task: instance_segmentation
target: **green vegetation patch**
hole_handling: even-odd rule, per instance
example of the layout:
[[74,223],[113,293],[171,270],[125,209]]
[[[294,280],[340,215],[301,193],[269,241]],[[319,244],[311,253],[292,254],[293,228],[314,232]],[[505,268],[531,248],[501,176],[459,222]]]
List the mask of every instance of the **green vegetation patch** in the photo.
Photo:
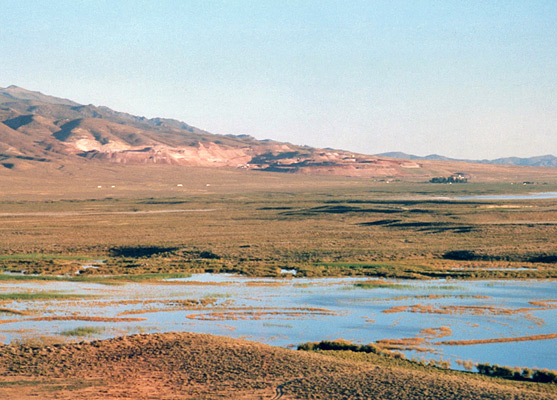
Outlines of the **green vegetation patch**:
[[287,328],[293,328],[293,325],[289,324],[271,323],[266,322],[262,324],[264,325],[262,326],[269,327]]
[[104,283],[131,282],[158,281],[172,279],[188,278],[192,275],[188,273],[148,273],[144,274],[115,275],[105,276],[84,275],[67,279],[70,281],[81,282]]
[[102,333],[105,329],[101,327],[77,327],[77,328],[60,332],[60,335],[67,336],[87,337],[91,337],[93,335]]
[[459,291],[466,290],[466,288],[461,286],[449,285],[441,285],[439,286],[428,286],[427,289],[431,291],[440,290],[457,290]]
[[395,289],[405,289],[412,288],[412,285],[410,285],[395,283],[376,281],[371,281],[369,282],[362,282],[356,283],[353,285],[355,288],[366,289],[378,289],[382,288]]
[[24,275],[6,274],[0,273],[0,281],[38,281],[36,280],[43,281],[67,281],[73,279],[70,277],[57,276],[45,275]]
[[69,294],[56,292],[33,292],[29,293],[0,293],[0,301],[16,301],[39,300],[61,300],[89,298],[99,297],[98,296],[86,295]]
[[34,275],[21,275],[1,274],[0,272],[0,281],[55,281],[78,282],[86,282],[106,284],[116,284],[128,282],[155,281],[159,281],[169,279],[189,278],[192,275],[188,273],[152,273],[128,275],[110,275],[106,276],[96,275],[64,276]]

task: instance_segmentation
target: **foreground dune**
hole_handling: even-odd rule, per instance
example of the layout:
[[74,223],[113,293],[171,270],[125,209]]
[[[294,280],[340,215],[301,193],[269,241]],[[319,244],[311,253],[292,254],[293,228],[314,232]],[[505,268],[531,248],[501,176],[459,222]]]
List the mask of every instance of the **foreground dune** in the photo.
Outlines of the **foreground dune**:
[[557,393],[553,386],[502,381],[465,373],[445,372],[431,368],[414,368],[409,363],[377,362],[361,354],[361,359],[339,357],[323,353],[310,353],[277,348],[251,342],[207,335],[183,333],[166,333],[128,336],[108,340],[47,346],[1,346],[0,351],[0,398],[7,399],[218,399],[226,398],[245,399],[455,399],[514,399],[557,399]]

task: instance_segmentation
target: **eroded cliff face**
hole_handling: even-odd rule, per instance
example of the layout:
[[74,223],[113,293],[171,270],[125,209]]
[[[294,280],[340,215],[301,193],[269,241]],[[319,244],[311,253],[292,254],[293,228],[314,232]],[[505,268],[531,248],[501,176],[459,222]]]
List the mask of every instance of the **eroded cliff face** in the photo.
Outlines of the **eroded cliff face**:
[[95,159],[124,164],[131,163],[142,163],[182,165],[188,166],[221,167],[240,167],[248,164],[252,157],[251,155],[252,151],[248,148],[236,148],[229,146],[223,146],[211,142],[205,143],[200,143],[194,146],[184,147],[169,147],[164,145],[140,146],[125,146],[125,148],[116,148],[109,146],[104,146],[100,147],[93,144],[86,147],[81,141],[80,146],[81,152],[77,153],[80,156],[90,159]]
[[200,142],[190,146],[178,146],[174,147],[158,144],[152,144],[145,146],[134,146],[111,141],[103,144],[87,139],[80,139],[73,142],[66,142],[67,151],[88,159],[93,159],[123,164],[131,163],[152,164],[165,164],[208,167],[226,167],[281,172],[312,174],[323,174],[357,176],[391,176],[404,175],[404,168],[420,168],[420,164],[401,161],[381,160],[368,156],[356,155],[346,152],[307,150],[301,151],[294,146],[271,144],[244,146],[238,147],[211,142]]

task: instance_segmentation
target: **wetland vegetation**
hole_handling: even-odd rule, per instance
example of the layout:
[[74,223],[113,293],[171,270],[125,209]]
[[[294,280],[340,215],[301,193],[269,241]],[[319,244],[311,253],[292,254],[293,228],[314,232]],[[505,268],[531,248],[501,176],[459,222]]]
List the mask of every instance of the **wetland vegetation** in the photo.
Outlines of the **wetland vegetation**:
[[60,334],[64,336],[79,337],[90,337],[93,335],[101,333],[101,332],[105,329],[101,327],[86,326],[82,327],[79,327],[72,329],[60,332]]
[[432,184],[367,182],[351,188],[334,187],[309,190],[299,187],[289,191],[187,195],[151,198],[115,197],[74,200],[22,200],[1,202],[0,270],[11,274],[0,274],[0,279],[24,279],[19,276],[33,275],[84,279],[104,275],[155,279],[157,274],[238,273],[250,276],[279,277],[284,269],[296,271],[296,277],[347,276],[417,279],[533,279],[556,278],[557,243],[549,238],[557,237],[557,210],[554,199],[522,200],[452,200],[447,198],[464,193],[496,193],[522,190],[519,185],[479,183],[446,187]]
[[[500,361],[489,346],[529,346],[529,369],[546,343],[555,341],[554,318],[556,299],[550,297],[557,273],[557,210],[554,199],[454,199],[471,195],[524,194],[533,188],[506,182],[470,182],[465,185],[444,185],[427,183],[296,177],[280,178],[280,185],[256,178],[241,192],[222,181],[197,189],[114,190],[109,196],[89,190],[69,198],[30,196],[0,198],[0,339],[15,346],[48,346],[53,343],[110,338],[138,332],[181,331],[209,332],[286,346],[306,341],[330,340],[347,336],[360,349],[320,349],[320,353],[351,364],[352,371],[362,361],[399,368],[426,368],[424,375],[441,373],[424,365],[445,367],[454,362],[463,366],[508,364],[522,366],[516,358]],[[548,191],[557,190],[557,178],[538,188]],[[285,299],[281,305],[265,299],[275,293]],[[247,281],[235,285],[239,275]],[[531,279],[532,286],[518,284]],[[399,353],[415,360],[403,360]],[[311,330],[309,326],[328,327]],[[549,366],[556,360],[551,354]]]
[[344,338],[359,346],[368,345],[387,351],[396,351],[410,358],[427,358],[427,362],[458,368],[460,359],[470,363],[487,363],[555,369],[557,365],[555,358],[547,355],[547,345],[556,340],[557,321],[554,317],[557,310],[553,281],[520,281],[374,280],[358,277],[322,278],[253,278],[230,274],[195,274],[190,277],[153,281],[124,281],[108,287],[104,281],[50,281],[4,282],[0,287],[5,295],[0,304],[0,340],[9,343],[34,335],[64,341],[71,337],[60,332],[78,332],[87,321],[105,329],[90,333],[87,337],[100,339],[138,332],[194,331],[249,339],[278,346],[288,347],[304,341]]

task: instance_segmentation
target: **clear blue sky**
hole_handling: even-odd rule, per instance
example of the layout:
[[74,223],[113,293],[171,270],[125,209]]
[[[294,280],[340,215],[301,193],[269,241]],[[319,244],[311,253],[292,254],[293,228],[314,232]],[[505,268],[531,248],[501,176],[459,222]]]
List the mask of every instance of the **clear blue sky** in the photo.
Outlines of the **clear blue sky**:
[[487,158],[557,154],[557,0],[451,1],[397,1],[257,0],[251,1],[125,0],[2,0],[0,19],[0,88],[11,84],[88,104],[105,105],[117,110],[150,117],[172,117],[217,134],[242,134],[313,146],[338,148],[371,154],[388,151],[402,151],[422,155],[437,153],[454,157]]

